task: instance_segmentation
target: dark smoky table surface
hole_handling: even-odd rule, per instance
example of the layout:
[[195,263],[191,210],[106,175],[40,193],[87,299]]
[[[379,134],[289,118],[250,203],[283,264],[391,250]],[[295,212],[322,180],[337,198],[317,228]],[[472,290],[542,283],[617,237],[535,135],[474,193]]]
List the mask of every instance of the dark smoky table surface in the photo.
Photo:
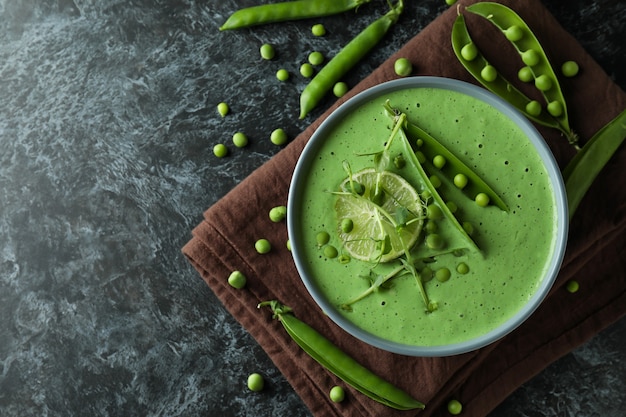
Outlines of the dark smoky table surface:
[[[330,56],[388,6],[383,1],[373,2],[357,12],[322,19],[329,33],[323,37],[311,36],[311,20],[224,33],[217,29],[230,13],[257,1],[161,0],[105,1],[76,0],[0,1],[0,342],[0,416],[243,416],[310,416],[309,411],[251,336],[231,317],[180,252],[205,210],[281,149],[268,141],[269,133],[280,126],[292,139],[333,102],[330,97],[305,120],[298,120],[298,96],[306,81],[297,70],[312,49]],[[626,322],[621,320],[529,381],[493,412],[492,416],[621,416],[626,402]],[[549,0],[543,3],[624,90],[626,83],[626,6],[620,0],[568,1]],[[443,0],[407,1],[404,15],[383,42],[350,72],[345,81],[353,86],[447,8]],[[229,141],[235,131],[247,132],[251,144],[220,159],[213,156],[213,144]],[[260,395],[251,395],[244,382],[251,371],[264,374],[268,388]],[[259,60],[259,45],[272,42],[279,54],[274,61]],[[226,99],[233,110],[226,119],[218,116],[215,105]],[[281,84],[273,74],[282,66],[293,76]]]

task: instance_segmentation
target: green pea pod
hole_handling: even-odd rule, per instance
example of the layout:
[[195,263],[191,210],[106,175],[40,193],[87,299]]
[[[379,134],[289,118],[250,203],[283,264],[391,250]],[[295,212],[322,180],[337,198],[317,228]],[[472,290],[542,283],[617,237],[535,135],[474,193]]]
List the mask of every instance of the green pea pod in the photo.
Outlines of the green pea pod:
[[561,129],[572,143],[576,142],[576,137],[571,131],[568,119],[566,104],[558,79],[546,54],[537,38],[523,19],[511,9],[501,4],[492,2],[479,2],[467,7],[467,11],[482,16],[501,30],[517,50],[524,61],[524,54],[531,50],[538,62],[527,65],[536,80],[543,75],[549,83],[549,88],[538,88],[547,103],[558,103],[559,113],[552,115],[558,122]]
[[226,30],[237,29],[271,23],[304,19],[308,18],[328,16],[341,13],[358,7],[371,1],[372,0],[299,0],[297,1],[287,1],[250,7],[238,10],[232,14],[220,28],[221,31]]
[[277,301],[268,301],[259,303],[258,307],[269,306],[273,313],[273,318],[278,318],[289,335],[301,348],[315,360],[346,383],[370,398],[389,407],[401,410],[424,409],[425,405],[415,399],[409,394],[373,373],[344,352],[314,329],[294,316],[290,307],[284,305]]
[[569,163],[562,172],[566,188],[569,210],[570,221],[585,194],[599,173],[626,138],[626,110],[623,110],[618,116],[606,125],[595,134],[576,155]]
[[348,71],[368,53],[379,42],[398,19],[404,8],[403,0],[399,0],[393,8],[387,13],[372,23],[341,49],[316,75],[309,83],[301,93],[300,102],[300,119],[304,118]]
[[[466,26],[464,17],[460,13],[457,17],[453,26],[451,39],[454,52],[461,63],[471,75],[487,89],[508,102],[525,115],[529,119],[541,125],[559,130],[569,137],[574,135],[569,130],[565,130],[558,120],[545,111],[538,114],[532,114],[527,111],[527,106],[532,100],[519,90],[510,82],[499,73],[493,81],[487,81],[481,76],[481,72],[489,63],[477,48],[477,54],[473,59],[469,60],[463,57],[462,52],[463,47],[469,44],[474,44]],[[570,138],[570,142],[574,140]]]

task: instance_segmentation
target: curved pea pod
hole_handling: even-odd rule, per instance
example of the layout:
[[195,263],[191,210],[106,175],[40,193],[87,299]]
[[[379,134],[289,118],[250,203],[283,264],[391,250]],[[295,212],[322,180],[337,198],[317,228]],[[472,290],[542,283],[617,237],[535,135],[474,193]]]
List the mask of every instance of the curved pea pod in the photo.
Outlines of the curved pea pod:
[[454,52],[460,62],[471,75],[487,89],[508,102],[525,115],[529,119],[541,125],[559,130],[569,137],[571,143],[575,135],[560,124],[558,120],[545,111],[538,114],[532,114],[527,111],[527,106],[532,100],[519,90],[501,74],[498,73],[495,79],[491,81],[487,81],[481,76],[481,72],[489,63],[479,50],[476,48],[476,56],[470,60],[464,58],[461,52],[464,46],[474,43],[467,29],[463,15],[459,14],[456,19],[453,25],[451,40]]
[[355,37],[338,52],[316,75],[303,90],[300,97],[300,119],[304,118],[348,71],[366,55],[374,46],[378,44],[391,27],[396,23],[404,8],[403,1],[399,0],[393,8],[384,15],[373,22]]
[[569,124],[566,103],[558,79],[548,58],[539,41],[526,23],[519,15],[509,8],[501,4],[492,2],[479,2],[467,7],[467,11],[483,17],[501,30],[517,50],[522,58],[529,51],[534,51],[533,59],[538,62],[528,65],[536,81],[541,76],[549,83],[549,88],[539,88],[547,103],[560,103],[560,114],[552,115],[558,122],[561,129],[573,144],[577,138],[571,131]]
[[226,30],[244,28],[264,24],[327,16],[340,13],[351,10],[371,1],[371,0],[299,0],[295,1],[285,1],[276,3],[254,6],[238,10],[232,14],[220,28],[220,30]]
[[389,407],[402,410],[422,409],[426,406],[406,392],[383,379],[359,363],[310,326],[297,318],[292,313],[292,309],[275,300],[260,303],[257,307],[269,306],[273,313],[273,317],[279,319],[285,329],[292,339],[308,354],[321,365],[355,389],[372,399]]
[[564,169],[562,173],[564,178],[568,202],[570,220],[585,194],[599,173],[626,138],[626,110],[623,110],[618,116],[601,129],[589,140]]

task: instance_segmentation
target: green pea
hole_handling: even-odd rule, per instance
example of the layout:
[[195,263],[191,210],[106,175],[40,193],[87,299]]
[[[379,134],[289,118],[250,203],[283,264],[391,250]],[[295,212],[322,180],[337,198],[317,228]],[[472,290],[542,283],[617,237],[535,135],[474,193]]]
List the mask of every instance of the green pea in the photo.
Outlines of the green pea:
[[437,220],[442,218],[443,217],[443,213],[440,207],[435,204],[431,204],[427,206],[427,218],[431,220]]
[[241,288],[245,287],[247,280],[246,276],[241,272],[236,270],[231,273],[228,278],[228,284],[237,289],[241,289]]
[[395,73],[399,76],[404,77],[411,75],[413,68],[412,63],[406,58],[402,57],[397,59],[396,59],[394,63],[394,69]]
[[530,67],[526,66],[523,66],[518,72],[518,77],[520,81],[525,82],[529,82],[533,80],[534,76],[532,71]]
[[353,229],[354,225],[352,220],[348,218],[343,218],[345,219],[342,219],[340,227],[341,227],[342,232],[346,233],[350,233]]
[[577,75],[579,71],[579,65],[574,61],[567,61],[562,64],[561,71],[561,73],[566,77],[573,77]]
[[340,81],[335,84],[333,88],[333,94],[337,97],[341,97],[345,95],[348,91],[348,87],[346,83]]
[[474,232],[474,228],[472,223],[468,222],[464,222],[462,225],[463,228],[466,233],[471,236]]
[[217,110],[219,114],[223,117],[224,117],[228,114],[230,109],[228,104],[224,102],[220,102],[217,106]]
[[459,274],[465,275],[466,274],[469,272],[469,267],[466,263],[462,262],[457,265],[456,270]]
[[312,65],[311,64],[307,62],[308,63],[303,63],[300,67],[300,72],[303,77],[308,78],[312,77],[314,73],[314,69]]
[[318,233],[317,232],[316,239],[318,246],[322,246],[328,243],[330,239],[330,236],[328,232],[322,231]]
[[286,242],[286,247],[288,251],[291,251],[292,249],[290,240],[289,238]]
[[311,29],[313,35],[316,36],[323,36],[326,34],[326,30],[323,24],[314,24]]
[[483,67],[480,74],[483,79],[488,82],[492,82],[496,80],[497,76],[497,70],[492,65],[488,64],[487,65]]
[[448,201],[447,203],[446,201],[446,206],[447,206],[451,213],[456,213],[458,209],[458,207],[456,203],[452,201]]
[[279,146],[287,143],[288,138],[286,133],[283,129],[279,128],[273,131],[270,136],[270,141],[274,144]]
[[260,54],[262,58],[266,60],[270,60],[274,58],[275,56],[275,50],[273,46],[270,44],[266,43],[260,46]]
[[438,269],[435,273],[435,278],[440,282],[445,282],[449,280],[451,276],[451,272],[448,268],[444,268],[446,267]]
[[555,100],[547,104],[547,110],[552,116],[557,117],[561,116],[563,113],[563,105],[560,101],[556,100]]
[[395,156],[393,160],[394,165],[397,169],[401,169],[405,167],[406,163],[406,161],[402,154]]
[[441,180],[438,176],[434,175],[432,175],[429,179],[434,188],[439,188],[442,184]]
[[516,25],[512,25],[504,31],[505,37],[510,41],[514,42],[519,40],[522,39],[523,35],[524,35],[523,31],[520,27]]
[[538,64],[540,60],[540,56],[538,52],[534,49],[530,49],[523,52],[522,52],[521,56],[523,63],[531,67],[536,65]]
[[324,61],[324,57],[322,53],[318,51],[314,51],[309,54],[308,59],[309,63],[313,65],[321,65]]
[[276,78],[280,81],[285,81],[289,79],[289,72],[285,69],[279,69],[276,73]]
[[264,378],[258,373],[253,373],[248,376],[247,383],[248,388],[252,391],[257,392],[263,390],[264,386]]
[[476,46],[473,42],[470,42],[463,46],[460,53],[462,58],[466,60],[467,61],[472,61],[476,58],[478,54],[478,50]]
[[326,245],[325,247],[324,245],[323,253],[325,257],[330,258],[336,258],[338,255],[338,251],[334,246],[330,245]]
[[426,162],[426,157],[423,152],[419,151],[418,151],[416,152],[415,153],[416,157],[419,163],[422,164]]
[[282,221],[286,216],[286,210],[287,212],[286,206],[282,205],[274,207],[269,211],[269,217],[272,222],[277,222],[275,223]]
[[329,395],[331,401],[338,403],[343,401],[345,398],[345,393],[344,389],[340,386],[335,386],[330,390]]
[[228,148],[223,144],[219,143],[214,146],[213,151],[214,155],[219,158],[222,158],[228,155]]
[[423,282],[428,282],[432,280],[433,276],[433,272],[431,268],[427,266],[420,271],[420,277]]
[[529,115],[533,116],[537,116],[541,113],[542,109],[541,105],[538,101],[534,100],[532,100],[526,104],[526,111]]
[[433,159],[433,164],[436,168],[441,169],[444,167],[447,161],[445,157],[441,155],[436,155]]
[[469,181],[468,178],[465,174],[459,173],[458,175],[457,173],[453,179],[453,182],[456,187],[460,189],[462,189],[467,185]]
[[547,91],[551,89],[553,85],[553,83],[552,79],[548,76],[544,74],[538,76],[535,80],[535,87],[541,91]]
[[489,206],[490,199],[488,195],[484,193],[478,193],[475,198],[476,203],[481,207],[486,207],[488,204]]
[[453,399],[448,402],[447,407],[449,413],[453,415],[458,415],[461,413],[462,409],[462,404],[457,400]]
[[428,247],[432,249],[440,249],[444,247],[445,243],[444,239],[441,236],[437,234],[431,234],[427,236],[425,241],[427,246]]
[[569,280],[566,284],[566,289],[568,292],[573,293],[577,292],[579,289],[579,283],[575,280]]
[[240,132],[236,132],[233,136],[232,140],[235,146],[239,148],[241,148],[247,146],[248,142],[248,138],[247,137],[244,133]]
[[255,247],[256,251],[260,254],[267,254],[271,249],[271,243],[266,239],[260,239],[255,242]]
[[424,228],[427,233],[435,233],[438,229],[438,225],[436,221],[432,220],[428,220],[425,225]]
[[458,0],[445,0],[445,3],[449,6],[451,6],[455,4]]

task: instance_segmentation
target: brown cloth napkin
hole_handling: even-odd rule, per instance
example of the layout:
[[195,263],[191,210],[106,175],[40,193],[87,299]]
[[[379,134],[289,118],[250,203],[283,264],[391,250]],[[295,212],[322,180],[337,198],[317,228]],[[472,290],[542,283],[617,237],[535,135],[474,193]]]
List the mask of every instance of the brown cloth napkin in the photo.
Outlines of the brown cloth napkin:
[[[597,179],[572,220],[567,253],[560,275],[548,298],[525,324],[498,342],[474,352],[445,358],[415,358],[389,353],[369,346],[348,335],[321,313],[301,282],[285,244],[287,235],[285,223],[272,223],[267,216],[270,208],[286,202],[291,174],[302,148],[332,107],[296,138],[293,142],[205,212],[204,220],[193,231],[193,237],[182,250],[225,306],[262,346],[315,416],[448,416],[445,405],[450,398],[463,402],[463,416],[485,416],[508,395],[555,360],[587,340],[626,313],[626,256],[624,232],[626,216],[626,151],[624,145]],[[517,11],[538,36],[555,67],[566,60],[576,60],[582,71],[577,77],[562,81],[572,125],[584,142],[626,107],[626,95],[563,28],[538,0],[502,1]],[[337,404],[329,401],[328,390],[340,381],[307,356],[287,335],[278,321],[272,319],[269,310],[257,310],[258,301],[277,299],[293,308],[297,315],[367,367],[427,404],[426,410],[416,412],[402,412],[387,408],[350,389],[346,401]],[[334,106],[368,87],[394,78],[393,61],[400,56],[409,58],[416,66],[416,75],[434,75],[474,82],[454,57],[450,43],[451,27],[458,10],[454,7],[445,12],[412,39]],[[477,43],[492,62],[506,73],[513,74],[522,65],[506,40],[485,21],[466,13],[467,23]],[[557,131],[539,128],[562,168],[572,157],[575,151]],[[227,285],[227,278],[232,270],[241,270],[249,277],[246,289],[236,290]],[[269,254],[259,255],[254,248],[254,242],[261,237],[269,239],[274,248]],[[570,278],[580,282],[580,290],[572,295],[563,286]],[[461,7],[473,1],[460,1]]]

